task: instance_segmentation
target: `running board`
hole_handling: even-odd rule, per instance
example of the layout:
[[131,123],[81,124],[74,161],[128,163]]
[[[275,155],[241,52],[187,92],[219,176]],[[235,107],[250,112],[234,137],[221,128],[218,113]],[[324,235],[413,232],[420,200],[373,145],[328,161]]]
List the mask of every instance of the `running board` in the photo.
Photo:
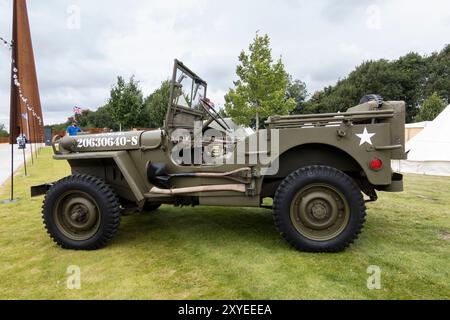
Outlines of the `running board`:
[[242,193],[246,193],[246,185],[242,184],[232,184],[230,185],[217,185],[203,186],[193,187],[174,189],[162,189],[155,187],[150,190],[150,194],[171,195],[179,195],[196,193],[211,192],[223,192],[228,191]]

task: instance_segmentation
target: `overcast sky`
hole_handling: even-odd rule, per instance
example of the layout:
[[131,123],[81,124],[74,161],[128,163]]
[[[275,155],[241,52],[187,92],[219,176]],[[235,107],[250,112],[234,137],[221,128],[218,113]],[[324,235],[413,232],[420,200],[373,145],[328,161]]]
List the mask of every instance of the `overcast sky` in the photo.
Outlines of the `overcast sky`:
[[[171,75],[173,59],[178,58],[209,82],[210,97],[220,104],[224,101],[223,96],[233,83],[238,55],[242,49],[247,49],[257,30],[271,37],[274,57],[282,56],[288,72],[297,78],[305,81],[311,93],[344,77],[357,65],[365,60],[383,58],[394,59],[411,51],[427,54],[440,50],[450,41],[450,0],[388,0],[384,1],[350,0],[325,0],[315,1],[293,0],[276,1],[270,0],[221,1],[217,0],[95,0],[28,0],[28,6],[45,123],[50,124],[65,121],[75,105],[94,110],[105,103],[117,75],[129,76],[136,75],[145,94],[149,94]],[[7,123],[9,115],[10,55],[6,47],[0,47],[0,123]],[[0,0],[0,36],[11,39],[12,0]]]

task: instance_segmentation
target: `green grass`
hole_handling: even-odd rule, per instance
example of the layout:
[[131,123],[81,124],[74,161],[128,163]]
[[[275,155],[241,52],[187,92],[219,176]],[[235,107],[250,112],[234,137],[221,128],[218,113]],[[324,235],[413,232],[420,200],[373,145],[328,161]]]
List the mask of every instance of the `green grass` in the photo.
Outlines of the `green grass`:
[[[69,174],[67,163],[51,161],[49,149],[42,151],[37,164],[30,168],[31,175],[25,178],[21,172],[17,176],[17,203],[0,205],[0,298],[7,299],[324,299],[450,299],[450,178],[406,176],[406,193],[396,194],[380,194],[379,202],[368,205],[368,220],[361,238],[344,254],[305,254],[290,249],[274,228],[270,211],[261,209],[216,208],[203,207],[191,208],[164,207],[156,213],[124,217],[118,236],[108,248],[94,252],[65,251],[56,246],[45,233],[41,220],[42,198],[30,199],[29,189],[31,185],[52,181]],[[382,269],[382,290],[367,290],[367,267],[375,264]],[[66,289],[67,269],[71,264],[81,267],[82,290]],[[1,199],[8,198],[8,184],[1,189]]]

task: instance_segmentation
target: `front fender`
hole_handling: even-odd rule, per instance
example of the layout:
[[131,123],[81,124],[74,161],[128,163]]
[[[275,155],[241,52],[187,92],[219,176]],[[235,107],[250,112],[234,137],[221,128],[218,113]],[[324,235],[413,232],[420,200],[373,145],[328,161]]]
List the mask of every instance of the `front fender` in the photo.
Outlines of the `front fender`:
[[[112,159],[118,167],[129,186],[138,203],[141,203],[145,201],[146,184],[142,177],[139,173],[132,159],[127,151],[118,151],[114,152],[107,152],[85,153],[57,154],[52,157],[56,160],[66,160],[70,162],[73,161],[85,161],[84,166],[88,167],[93,160]],[[93,168],[98,170],[102,168]]]

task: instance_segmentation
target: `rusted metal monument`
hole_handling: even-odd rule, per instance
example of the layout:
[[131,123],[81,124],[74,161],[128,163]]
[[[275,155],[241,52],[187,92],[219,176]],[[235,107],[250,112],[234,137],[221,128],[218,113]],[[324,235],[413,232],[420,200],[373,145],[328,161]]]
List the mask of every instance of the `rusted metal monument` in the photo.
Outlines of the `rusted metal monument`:
[[[44,125],[38,85],[34,55],[27,9],[26,0],[14,0],[13,5],[13,21],[11,49],[12,53],[11,74],[10,118],[11,169],[11,200],[14,200],[14,190],[13,186],[14,178],[14,145],[20,136],[25,136],[30,146],[33,162],[33,142],[36,157],[40,145],[44,140]],[[26,163],[25,150],[23,150],[25,171],[26,171]]]
[[[33,143],[42,143],[44,133],[43,120],[35,62],[26,2],[25,0],[14,0],[13,11],[13,34],[12,59],[13,57],[11,80],[12,78],[11,93],[11,107],[10,120],[11,142],[15,142],[16,138],[23,132]],[[20,86],[14,84],[16,74]]]

